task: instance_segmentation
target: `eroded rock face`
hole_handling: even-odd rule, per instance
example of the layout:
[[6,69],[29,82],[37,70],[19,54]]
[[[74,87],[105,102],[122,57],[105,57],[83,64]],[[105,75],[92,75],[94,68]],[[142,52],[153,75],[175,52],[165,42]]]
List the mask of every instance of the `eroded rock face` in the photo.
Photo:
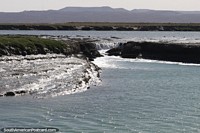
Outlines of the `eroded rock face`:
[[176,62],[193,63],[200,63],[200,45],[196,44],[179,44],[169,43],[151,42],[129,42],[122,44],[120,47],[112,49],[108,51],[107,50],[108,55],[118,55],[124,58],[140,58],[157,60],[172,61]]
[[96,45],[94,43],[86,42],[80,42],[80,46],[81,52],[83,52],[84,55],[90,59],[88,60],[94,60],[94,58],[103,56],[98,52],[97,48],[96,50]]

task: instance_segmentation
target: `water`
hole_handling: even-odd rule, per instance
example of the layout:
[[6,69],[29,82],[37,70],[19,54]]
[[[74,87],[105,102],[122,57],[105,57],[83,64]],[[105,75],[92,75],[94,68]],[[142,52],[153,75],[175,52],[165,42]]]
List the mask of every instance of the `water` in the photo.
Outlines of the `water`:
[[[101,76],[102,82],[100,86],[93,87],[85,92],[45,99],[34,99],[28,96],[16,97],[9,98],[11,97],[0,98],[0,127],[54,127],[59,129],[63,133],[115,133],[183,133],[196,133],[200,132],[200,81],[199,83],[200,75],[199,66],[194,64],[190,64],[163,62],[146,60],[126,59],[122,59],[118,57],[107,57],[97,58],[94,62],[102,68],[102,72]],[[198,40],[200,36],[198,38],[199,33],[191,33],[175,32],[173,33],[175,39],[179,35],[183,39],[186,34],[191,34],[185,39],[190,39],[194,38]],[[172,36],[171,32],[164,32],[165,36]],[[148,34],[155,35],[151,32],[141,32],[141,33]],[[154,33],[158,35],[157,38],[163,38],[158,33]],[[122,35],[120,32],[118,36]]]
[[[28,55],[25,57],[21,56],[1,57],[0,66],[0,94],[5,94],[8,92],[13,92],[17,93],[22,91],[30,94],[38,98],[42,98],[70,94],[86,91],[89,86],[93,84],[94,85],[99,83],[100,81],[98,77],[98,72],[94,70],[96,68],[92,63],[88,63],[86,60],[74,57],[66,57],[65,55],[53,54],[48,54],[46,55]],[[22,94],[17,94],[20,95]]]
[[117,41],[117,40],[121,42],[122,41],[132,40],[137,41],[142,41],[146,40],[151,41],[160,41],[187,42],[200,42],[200,32],[174,32],[154,31],[46,31],[38,30],[40,31],[31,30],[33,31],[21,30],[0,30],[0,35],[14,34],[15,35],[46,35],[61,36],[78,37],[88,37],[98,39],[105,39],[105,40],[109,39]]

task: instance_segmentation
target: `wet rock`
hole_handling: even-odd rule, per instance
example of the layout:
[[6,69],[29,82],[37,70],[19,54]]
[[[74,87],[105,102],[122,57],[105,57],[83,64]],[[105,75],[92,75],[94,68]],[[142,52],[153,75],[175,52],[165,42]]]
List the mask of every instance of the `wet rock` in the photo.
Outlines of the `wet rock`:
[[7,92],[3,95],[6,96],[15,96],[15,93],[13,92]]
[[6,50],[8,49],[0,49],[0,55],[9,55],[8,51]]
[[26,51],[22,51],[22,56],[26,56],[27,54],[27,52]]
[[125,58],[134,58],[138,57],[138,56],[141,52],[141,46],[135,45],[134,45],[131,43],[127,43],[123,45],[121,53],[121,56]]
[[121,54],[121,50],[118,46],[117,48],[113,48],[105,52],[110,56],[120,56]]
[[83,54],[87,57],[90,59],[88,60],[94,60],[94,58],[103,56],[98,52],[97,48],[96,50],[96,45],[94,43],[88,42],[80,42],[80,49]]
[[85,26],[80,29],[83,30],[87,31],[94,30],[92,29],[94,28]]
[[20,91],[15,91],[16,94],[18,94],[22,95],[28,92],[25,91],[23,90]]

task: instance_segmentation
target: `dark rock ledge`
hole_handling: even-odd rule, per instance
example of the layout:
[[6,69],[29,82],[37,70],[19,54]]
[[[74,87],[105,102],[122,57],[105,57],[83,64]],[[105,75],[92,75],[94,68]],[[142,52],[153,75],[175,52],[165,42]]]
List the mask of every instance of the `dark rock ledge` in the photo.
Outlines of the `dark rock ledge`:
[[124,58],[139,58],[156,60],[169,61],[176,62],[191,63],[195,63],[199,64],[200,62],[200,44],[195,43],[191,44],[187,43],[177,43],[157,42],[135,42],[131,41],[131,42],[124,43],[119,45],[118,47],[111,49],[107,51],[108,55],[111,55],[120,56]]
[[5,94],[0,94],[0,97],[6,96],[7,97],[19,95],[25,95],[27,92],[28,94],[28,92],[24,90],[19,90],[21,91],[10,91],[3,93]]

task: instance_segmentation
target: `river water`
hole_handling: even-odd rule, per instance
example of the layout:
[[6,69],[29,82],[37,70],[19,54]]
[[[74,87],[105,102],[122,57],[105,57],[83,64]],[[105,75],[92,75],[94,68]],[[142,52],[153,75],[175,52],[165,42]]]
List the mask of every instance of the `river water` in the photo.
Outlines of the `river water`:
[[[36,127],[54,127],[59,129],[63,133],[138,133],[199,133],[200,131],[200,72],[200,66],[195,64],[188,64],[136,59],[123,59],[119,57],[109,56],[104,56],[95,60],[94,63],[102,68],[101,79],[103,80],[99,86],[92,86],[89,90],[71,95],[67,95],[41,99],[34,98],[29,96],[7,97],[0,98],[0,127],[25,127],[29,128]],[[0,34],[10,34],[14,33],[21,34],[30,34],[57,35],[66,35],[76,37],[77,35],[98,38],[106,45],[106,41],[110,40],[108,44],[128,40],[135,40],[140,41],[144,40],[161,41],[166,41],[194,43],[200,42],[200,33],[196,32],[103,32],[89,31],[85,32],[81,31],[62,32],[56,31],[18,31],[0,31]]]

